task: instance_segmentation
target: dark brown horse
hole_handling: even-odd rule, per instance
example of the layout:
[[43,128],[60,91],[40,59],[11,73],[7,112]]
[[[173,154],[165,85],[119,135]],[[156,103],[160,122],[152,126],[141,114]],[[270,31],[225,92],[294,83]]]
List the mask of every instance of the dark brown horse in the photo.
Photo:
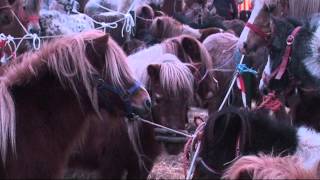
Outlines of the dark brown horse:
[[[201,106],[201,102],[211,95],[214,87],[211,74],[207,73],[212,66],[212,62],[208,53],[204,47],[199,41],[192,37],[184,35],[166,40],[160,44],[155,45],[129,56],[129,64],[138,79],[144,83],[148,89],[152,98],[152,102],[154,106],[153,111],[153,118],[155,122],[177,130],[185,130],[185,125],[187,121],[187,112],[190,105],[196,105]],[[182,142],[183,138],[173,133],[169,133],[159,130],[158,135],[159,139],[166,142],[166,149],[171,153],[175,154],[181,150],[181,145],[173,147],[174,142]],[[166,138],[172,136],[177,136],[173,138]]]
[[109,36],[97,31],[93,31],[83,34],[79,34],[75,36],[62,38],[43,45],[40,51],[33,53],[27,53],[19,56],[17,60],[3,67],[1,79],[1,127],[2,131],[1,152],[2,161],[1,176],[8,178],[49,178],[62,177],[64,168],[75,144],[84,136],[90,122],[91,116],[104,119],[101,108],[112,114],[118,112],[127,116],[131,113],[143,115],[148,114],[150,98],[146,90],[135,82],[126,64],[124,53]]

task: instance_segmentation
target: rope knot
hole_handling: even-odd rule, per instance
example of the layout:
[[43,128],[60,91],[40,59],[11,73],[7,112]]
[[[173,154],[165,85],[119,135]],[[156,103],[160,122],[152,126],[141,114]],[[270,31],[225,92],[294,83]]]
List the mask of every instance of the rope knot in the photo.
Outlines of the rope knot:
[[124,37],[124,31],[125,31],[130,34],[134,33],[133,32],[133,28],[135,28],[135,21],[133,15],[129,12],[125,14],[124,15],[124,24],[122,30],[122,37]]
[[262,102],[257,108],[258,109],[267,109],[272,111],[275,112],[279,111],[283,105],[281,101],[276,97],[275,92],[270,92],[268,95],[263,97],[263,101]]
[[241,74],[246,73],[250,73],[254,75],[257,75],[257,71],[251,68],[250,68],[245,64],[238,64],[237,67],[237,71]]

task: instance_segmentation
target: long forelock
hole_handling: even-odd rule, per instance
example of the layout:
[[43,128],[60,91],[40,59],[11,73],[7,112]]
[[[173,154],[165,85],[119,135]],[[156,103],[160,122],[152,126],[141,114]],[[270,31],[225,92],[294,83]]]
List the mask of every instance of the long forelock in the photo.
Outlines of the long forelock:
[[135,79],[130,68],[129,67],[127,63],[127,57],[124,52],[117,44],[114,40],[110,38],[107,46],[106,55],[105,53],[106,59],[105,74],[106,78],[110,78],[109,79],[114,86],[123,89],[123,90],[128,88],[128,83],[133,83]]
[[189,98],[193,97],[194,78],[193,75],[187,65],[183,63],[178,60],[178,61],[167,60],[161,64],[160,73],[160,83],[163,89],[170,95],[175,96],[179,96],[180,94],[184,94],[185,96]]

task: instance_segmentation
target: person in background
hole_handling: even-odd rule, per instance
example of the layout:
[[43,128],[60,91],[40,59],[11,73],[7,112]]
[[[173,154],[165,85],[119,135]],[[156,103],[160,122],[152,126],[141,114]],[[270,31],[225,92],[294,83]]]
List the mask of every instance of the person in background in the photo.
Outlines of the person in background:
[[213,4],[216,10],[216,13],[220,16],[224,17],[227,20],[236,19],[238,16],[238,5],[237,0],[214,0]]

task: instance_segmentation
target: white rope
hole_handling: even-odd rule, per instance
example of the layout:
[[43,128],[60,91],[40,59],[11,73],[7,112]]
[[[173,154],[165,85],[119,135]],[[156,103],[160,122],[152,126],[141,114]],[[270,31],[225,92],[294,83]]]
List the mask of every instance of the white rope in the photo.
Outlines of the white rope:
[[[124,20],[121,32],[122,37],[124,37],[124,33],[126,32],[132,35],[133,29],[135,26],[135,21],[131,13],[130,13],[135,6],[135,4],[139,1],[135,0],[131,5],[127,12],[128,13],[124,13],[117,11],[111,9],[103,6],[95,2],[94,1],[95,5],[96,5],[102,9],[107,11],[122,15],[124,18],[112,23],[117,23]],[[96,23],[101,25],[100,23]],[[116,26],[115,28],[117,28]]]
[[149,124],[153,126],[167,130],[180,135],[190,138],[194,138],[194,135],[192,135],[179,131],[169,128],[153,122],[143,119],[140,116],[136,115],[132,118],[135,120],[138,120],[143,122],[147,124]]
[[[21,45],[24,40],[32,40],[32,48],[35,50],[39,50],[41,47],[41,39],[46,39],[59,38],[67,36],[68,35],[63,35],[43,36],[39,36],[36,34],[29,33],[13,10],[11,10],[12,13],[19,24],[25,33],[26,34],[22,37],[14,37],[10,35],[7,36],[3,34],[0,34],[0,39],[6,41],[6,46],[8,46],[12,52],[13,52],[11,56],[7,57],[7,59],[11,59],[15,54],[17,52]],[[124,16],[124,18],[118,20],[113,22],[108,23],[104,22],[99,22],[90,17],[87,17],[93,22],[96,24],[100,25],[100,27],[96,28],[98,30],[103,29],[105,33],[107,28],[115,29],[118,28],[118,23],[122,21],[124,21],[124,23],[122,29],[122,37],[124,37],[124,33],[125,31],[130,34],[134,31],[131,30],[135,27],[135,21],[130,12],[135,6],[135,4],[139,1],[135,0],[131,5],[127,13],[123,13],[116,11],[113,10],[96,3],[97,6],[103,9],[108,11],[117,13]],[[78,14],[82,14],[76,11],[74,13]],[[17,42],[16,44],[15,40],[19,40],[18,44]]]
[[[32,39],[32,46],[34,50],[39,50],[41,46],[41,41],[38,35],[33,33],[29,33],[27,29],[24,26],[17,15],[15,13],[12,9],[11,11],[17,21],[21,27],[25,32],[26,35],[21,38],[17,46],[16,47],[15,51],[17,51],[22,43],[26,38],[28,38]],[[15,38],[14,38],[15,40],[17,39]]]
[[[231,92],[238,76],[239,72],[237,70],[234,75],[229,88],[227,92],[225,97],[224,97],[223,101],[218,110],[219,111],[221,111],[230,95]],[[242,64],[244,60],[244,56],[245,57],[243,54],[239,64]]]

